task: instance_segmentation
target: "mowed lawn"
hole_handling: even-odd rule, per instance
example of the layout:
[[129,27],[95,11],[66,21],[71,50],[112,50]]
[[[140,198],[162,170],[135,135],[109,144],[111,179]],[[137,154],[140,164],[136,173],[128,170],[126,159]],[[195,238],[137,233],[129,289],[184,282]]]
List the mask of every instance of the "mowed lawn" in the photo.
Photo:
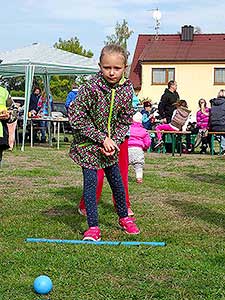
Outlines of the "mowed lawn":
[[82,173],[80,168],[74,164],[68,156],[69,145],[65,145],[59,150],[43,147],[26,148],[25,153],[18,150],[4,153],[4,163],[0,173],[0,211],[1,217],[0,260],[0,300],[12,300],[48,299],[35,294],[32,287],[34,279],[41,274],[46,274],[52,279],[54,287],[50,296],[51,300],[75,300],[148,299],[225,299],[225,157],[205,155],[185,155],[173,157],[169,154],[146,153],[146,164],[143,185],[136,185],[134,173],[130,168],[129,177],[130,197],[137,221],[142,233],[137,236],[129,236],[122,232],[118,226],[118,219],[112,204],[111,193],[107,183],[105,185],[99,207],[99,219],[103,240],[122,241],[164,241],[168,245],[160,247],[134,246],[136,247],[27,243],[25,239],[29,237],[68,239],[82,239],[82,233],[87,227],[85,218],[77,214],[77,205],[82,193]]

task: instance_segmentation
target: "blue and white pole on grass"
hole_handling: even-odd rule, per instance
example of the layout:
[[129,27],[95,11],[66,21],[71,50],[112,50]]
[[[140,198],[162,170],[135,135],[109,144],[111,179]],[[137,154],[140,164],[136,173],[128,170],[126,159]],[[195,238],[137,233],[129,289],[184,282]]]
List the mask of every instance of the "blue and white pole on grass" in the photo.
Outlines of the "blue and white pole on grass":
[[68,244],[87,244],[100,245],[119,246],[121,245],[124,246],[166,246],[166,243],[164,242],[149,242],[129,241],[93,241],[75,240],[71,240],[55,239],[35,238],[28,238],[27,237],[26,242],[41,243],[49,243]]

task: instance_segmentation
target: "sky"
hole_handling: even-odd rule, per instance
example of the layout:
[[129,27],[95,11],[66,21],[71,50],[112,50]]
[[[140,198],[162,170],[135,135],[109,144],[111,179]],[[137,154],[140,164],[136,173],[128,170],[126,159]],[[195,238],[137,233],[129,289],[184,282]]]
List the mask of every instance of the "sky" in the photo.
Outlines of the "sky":
[[117,22],[122,23],[124,18],[128,23],[129,29],[134,31],[128,42],[128,49],[131,53],[130,58],[132,59],[137,40],[138,34],[155,34],[155,21],[152,16],[154,9],[158,8],[162,14],[159,32],[161,34],[176,33],[181,30],[181,26],[188,25],[199,26],[203,33],[225,33],[225,20],[224,16],[225,6],[225,1],[189,0],[161,0],[156,1],[144,0],[39,0],[0,0],[1,13],[0,24],[0,52],[7,51],[28,46],[36,42],[42,43],[51,46],[60,38],[67,40],[75,36],[79,39],[82,46],[87,50],[91,50],[94,54],[94,58],[98,59],[100,51],[103,46],[107,35],[113,34]]

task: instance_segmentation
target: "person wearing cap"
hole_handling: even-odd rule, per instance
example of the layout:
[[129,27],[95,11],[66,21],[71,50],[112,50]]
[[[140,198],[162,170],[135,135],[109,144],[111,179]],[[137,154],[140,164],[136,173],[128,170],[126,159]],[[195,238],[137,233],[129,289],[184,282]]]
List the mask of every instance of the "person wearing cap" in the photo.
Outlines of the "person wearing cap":
[[151,144],[151,140],[147,131],[143,126],[142,123],[142,115],[140,112],[136,112],[133,117],[133,122],[130,128],[130,136],[128,140],[129,165],[132,165],[135,171],[136,177],[136,182],[140,184],[143,182],[143,178],[144,156],[144,151],[145,151],[149,148]]
[[152,124],[151,120],[153,116],[151,113],[151,111],[152,105],[150,101],[144,101],[143,106],[143,108],[141,112],[142,116],[142,124],[145,129],[150,130],[152,129]]

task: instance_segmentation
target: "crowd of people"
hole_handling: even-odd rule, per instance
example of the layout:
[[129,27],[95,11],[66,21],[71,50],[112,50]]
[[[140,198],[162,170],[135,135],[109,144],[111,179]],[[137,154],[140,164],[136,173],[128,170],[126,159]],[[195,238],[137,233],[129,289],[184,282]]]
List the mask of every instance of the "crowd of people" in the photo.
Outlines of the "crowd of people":
[[211,153],[216,150],[211,149],[211,139],[212,135],[208,132],[215,132],[217,133],[216,137],[220,143],[221,149],[221,153],[225,155],[225,135],[219,133],[221,132],[225,132],[225,90],[221,89],[218,93],[217,97],[209,100],[210,108],[207,104],[207,101],[202,98],[198,101],[198,110],[195,116],[191,115],[191,111],[189,110],[187,101],[181,99],[177,91],[177,83],[172,80],[168,82],[168,88],[166,88],[164,93],[160,99],[157,112],[158,114],[157,119],[152,112],[152,103],[148,100],[143,103],[142,118],[142,126],[148,130],[155,130],[157,138],[155,143],[153,149],[164,146],[164,137],[161,132],[164,131],[183,131],[192,132],[186,134],[186,144],[184,150],[183,148],[184,153],[193,153],[195,145],[191,143],[191,134],[197,135],[201,138],[200,150],[200,154],[206,154],[209,147]]

